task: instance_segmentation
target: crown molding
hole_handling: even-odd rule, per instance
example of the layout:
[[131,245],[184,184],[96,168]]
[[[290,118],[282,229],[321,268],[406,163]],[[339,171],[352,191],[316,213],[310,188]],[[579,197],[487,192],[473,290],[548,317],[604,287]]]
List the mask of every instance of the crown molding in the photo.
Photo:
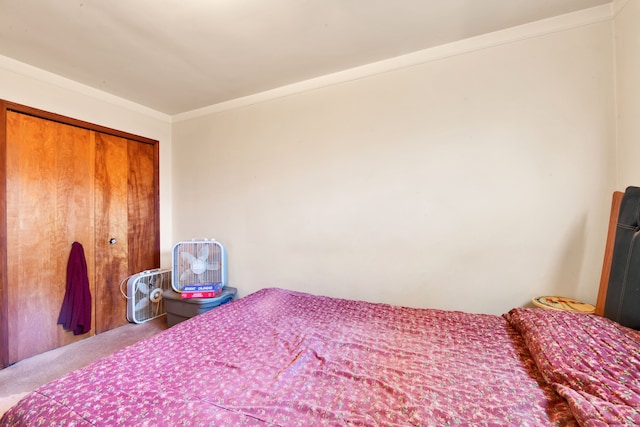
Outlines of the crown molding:
[[613,16],[617,16],[620,11],[628,4],[629,4],[631,0],[613,0],[612,2]]
[[178,122],[192,119],[219,112],[248,106],[270,100],[347,82],[418,65],[441,59],[492,47],[554,33],[609,20],[613,18],[613,7],[611,3],[506,29],[442,45],[384,60],[288,85],[278,88],[212,105],[172,116],[172,122]]
[[13,73],[40,81],[62,89],[67,90],[99,100],[167,123],[171,123],[171,116],[157,111],[145,106],[72,80],[30,65],[5,56],[0,55],[0,68]]
[[612,19],[630,0],[615,0],[611,3],[478,36],[376,62],[292,84],[270,90],[212,105],[172,116],[131,101],[4,56],[0,55],[0,68],[96,99],[169,123],[184,121],[220,112],[248,106],[270,100],[347,82],[418,65],[449,57],[570,29],[605,21]]

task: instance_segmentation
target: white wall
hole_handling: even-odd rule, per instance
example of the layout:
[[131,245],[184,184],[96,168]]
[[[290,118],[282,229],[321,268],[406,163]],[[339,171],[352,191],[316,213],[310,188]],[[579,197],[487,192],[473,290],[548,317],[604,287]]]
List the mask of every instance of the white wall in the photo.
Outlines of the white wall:
[[230,281],[243,295],[266,286],[278,286],[322,294],[407,305],[500,314],[541,294],[562,294],[595,303],[605,241],[611,191],[616,188],[613,45],[611,20],[517,40],[507,40],[496,45],[332,86],[173,123],[174,212],[173,235],[175,241],[212,236],[225,244],[229,252]]
[[629,186],[640,186],[640,167],[638,163],[640,156],[640,20],[640,0],[616,1],[615,32],[617,114],[618,120],[617,136],[619,155],[619,176],[620,190]]
[[[633,117],[638,111],[638,84],[632,76],[638,75],[637,32],[638,0],[618,1],[615,29],[618,67],[614,73],[613,23],[608,20],[531,37],[514,37],[481,49],[470,40],[467,50],[423,63],[332,86],[176,122],[161,114],[0,56],[0,98],[160,140],[162,266],[170,266],[171,247],[176,241],[198,237],[217,237],[229,249],[230,279],[243,295],[265,286],[279,286],[323,294],[418,306],[501,313],[540,294],[563,294],[594,302],[597,294],[611,190],[640,182],[632,160],[638,147]],[[618,85],[619,178],[616,178],[614,96],[614,80]]]
[[171,165],[171,121],[169,117],[124,100],[87,87],[2,56],[0,56],[0,99],[21,104],[138,135],[158,140],[160,153],[160,212],[161,258],[162,266],[170,267],[172,238],[171,233],[171,205],[172,172]]

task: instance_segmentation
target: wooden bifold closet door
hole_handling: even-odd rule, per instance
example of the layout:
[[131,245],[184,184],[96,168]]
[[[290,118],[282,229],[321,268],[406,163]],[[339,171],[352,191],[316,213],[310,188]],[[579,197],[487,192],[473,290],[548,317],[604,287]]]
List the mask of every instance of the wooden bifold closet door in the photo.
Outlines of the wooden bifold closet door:
[[119,283],[131,274],[159,266],[157,214],[157,183],[155,179],[157,168],[154,146],[106,134],[96,133],[95,208],[95,232],[96,236],[95,253],[95,278],[96,286],[94,296],[96,313],[95,332],[100,333],[126,323],[126,301],[119,291],[115,293],[112,284]]
[[[2,136],[5,158],[4,169],[0,175],[5,180],[2,230],[0,234],[3,251],[0,297],[0,367],[34,355],[122,325],[126,323],[126,301],[120,292],[120,282],[133,273],[159,266],[158,183],[158,142],[31,109],[7,103],[2,115],[4,119]],[[66,271],[71,245],[76,241],[82,244],[85,252],[92,298],[92,330],[86,334],[75,336],[57,323],[66,285]]]
[[[92,179],[94,172],[94,148],[90,131],[8,111],[7,116],[7,180],[7,221],[8,293],[9,359],[10,363],[79,339],[56,325],[61,302],[60,295],[65,296],[66,261],[73,241],[83,243],[88,260],[94,257],[93,213],[94,209]],[[93,275],[94,267],[88,263],[89,274]]]

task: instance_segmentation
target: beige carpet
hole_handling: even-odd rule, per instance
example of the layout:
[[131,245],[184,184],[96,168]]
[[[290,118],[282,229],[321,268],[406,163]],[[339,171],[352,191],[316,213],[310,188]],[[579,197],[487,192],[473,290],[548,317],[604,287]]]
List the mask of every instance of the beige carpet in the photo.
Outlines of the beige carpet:
[[154,335],[167,328],[166,317],[162,316],[153,320],[140,324],[129,324],[45,353],[20,361],[0,371],[0,416],[26,394],[39,386],[47,383],[68,373],[140,340]]

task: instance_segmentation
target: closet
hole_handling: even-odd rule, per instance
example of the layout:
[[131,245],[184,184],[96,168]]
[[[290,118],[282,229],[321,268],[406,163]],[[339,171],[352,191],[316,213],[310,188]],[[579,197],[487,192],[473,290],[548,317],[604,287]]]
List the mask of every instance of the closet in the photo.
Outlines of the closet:
[[[129,134],[5,101],[0,101],[0,183],[1,202],[0,245],[3,251],[0,260],[0,368],[31,356],[126,324],[126,301],[120,292],[120,281],[134,273],[159,266],[159,209],[158,141]],[[92,330],[78,337],[56,324],[66,287],[66,267],[73,241],[81,242],[85,253],[92,297]]]

